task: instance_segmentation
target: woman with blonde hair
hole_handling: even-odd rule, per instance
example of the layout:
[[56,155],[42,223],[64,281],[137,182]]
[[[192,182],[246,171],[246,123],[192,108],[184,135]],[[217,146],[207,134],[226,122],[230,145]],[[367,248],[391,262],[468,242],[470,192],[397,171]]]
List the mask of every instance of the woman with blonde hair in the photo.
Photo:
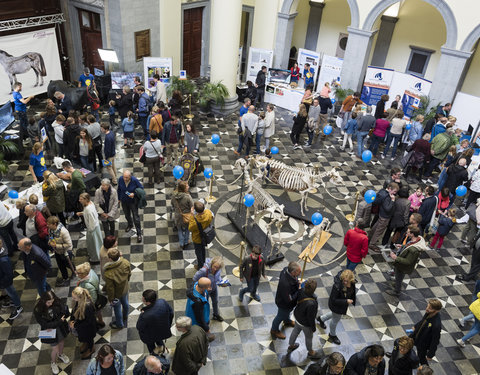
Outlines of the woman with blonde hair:
[[294,116],[293,120],[294,122],[290,136],[291,139],[294,146],[294,149],[300,148],[299,143],[300,136],[302,132],[307,120],[308,114],[305,104],[300,104],[299,107],[299,111],[296,116]]
[[63,212],[65,211],[65,187],[63,181],[58,178],[55,174],[47,170],[43,173],[44,181],[42,187],[42,191],[43,199],[46,203],[46,205],[51,214],[58,216],[63,225],[66,225],[65,217]]
[[72,312],[69,324],[71,330],[77,334],[78,340],[82,344],[80,348],[81,358],[84,359],[89,359],[94,352],[94,339],[97,331],[95,315],[95,308],[89,292],[85,289],[81,287],[76,287],[72,292]]
[[99,279],[95,271],[91,267],[90,263],[86,262],[81,264],[76,267],[76,273],[79,280],[76,286],[86,289],[89,293],[96,310],[97,326],[102,329],[105,325],[103,318],[101,309],[105,306],[107,301],[105,296],[101,295],[99,288]]
[[102,236],[98,217],[98,213],[93,202],[91,202],[90,194],[86,193],[82,193],[79,197],[79,201],[83,208],[83,212],[77,212],[77,216],[83,216],[84,218],[86,229],[86,240],[87,250],[91,263],[100,263],[99,252],[102,245]]
[[356,301],[356,293],[354,273],[350,270],[345,270],[339,272],[335,277],[328,303],[330,311],[321,316],[317,317],[317,320],[322,329],[326,329],[325,321],[331,319],[328,341],[340,345],[341,343],[339,339],[336,335],[336,328],[343,315],[347,314],[348,305],[355,305]]

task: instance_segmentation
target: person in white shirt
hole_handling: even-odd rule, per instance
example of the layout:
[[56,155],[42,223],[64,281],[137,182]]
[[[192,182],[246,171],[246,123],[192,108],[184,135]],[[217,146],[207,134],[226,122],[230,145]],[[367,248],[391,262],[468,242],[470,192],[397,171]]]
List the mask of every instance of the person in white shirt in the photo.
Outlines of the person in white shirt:
[[[255,134],[258,123],[258,116],[254,113],[255,109],[255,106],[251,105],[249,108],[247,113],[242,116],[241,121],[241,125],[243,133],[243,140],[242,147],[246,142],[246,155],[249,155],[253,135]],[[241,150],[240,145],[239,148]]]
[[84,218],[86,229],[86,240],[87,250],[89,257],[90,263],[100,263],[99,251],[103,243],[101,231],[98,217],[98,213],[93,202],[91,202],[89,193],[82,193],[79,197],[79,201],[83,207],[83,211],[76,214],[79,216],[83,216]]
[[265,129],[264,133],[265,143],[265,148],[268,149],[270,144],[270,137],[272,137],[275,133],[275,118],[274,105],[272,104],[268,104],[267,106],[267,110],[265,116]]
[[9,256],[13,255],[14,251],[18,250],[17,244],[18,240],[14,228],[13,223],[13,219],[10,213],[4,204],[0,204],[0,235],[3,239]]
[[58,115],[55,120],[52,124],[52,127],[54,131],[55,136],[54,139],[56,143],[58,146],[58,156],[63,158],[64,156],[63,136],[64,130],[64,124],[66,120],[66,118],[62,115]]
[[158,135],[156,131],[151,131],[150,136],[151,139],[145,142],[143,146],[143,150],[145,154],[146,158],[145,164],[148,168],[148,172],[149,184],[153,184],[153,179],[157,185],[160,183],[160,158],[162,147],[160,140],[158,139]]

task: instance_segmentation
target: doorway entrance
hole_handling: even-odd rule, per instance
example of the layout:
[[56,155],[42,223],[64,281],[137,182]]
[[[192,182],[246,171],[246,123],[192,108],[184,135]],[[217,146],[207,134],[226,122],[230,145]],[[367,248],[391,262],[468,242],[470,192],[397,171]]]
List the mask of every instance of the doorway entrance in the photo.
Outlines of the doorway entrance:
[[202,60],[202,22],[204,7],[198,7],[184,10],[183,35],[183,69],[187,71],[187,75],[193,78],[200,77],[200,73]]
[[105,70],[104,63],[100,57],[98,52],[98,48],[103,48],[101,28],[100,18],[100,14],[80,9],[78,9],[79,21],[82,44],[83,65],[89,68],[92,74],[94,73],[94,67],[103,71]]

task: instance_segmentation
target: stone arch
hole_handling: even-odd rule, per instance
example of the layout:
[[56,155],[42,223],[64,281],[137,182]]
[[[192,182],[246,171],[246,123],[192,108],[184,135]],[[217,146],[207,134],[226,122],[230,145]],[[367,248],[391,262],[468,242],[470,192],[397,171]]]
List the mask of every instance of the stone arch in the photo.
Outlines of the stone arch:
[[359,26],[359,10],[357,2],[357,0],[347,0],[347,1],[349,5],[351,17],[351,27],[358,28]]
[[470,52],[474,48],[475,44],[480,37],[480,24],[479,24],[471,31],[462,44],[460,49],[463,51]]
[[[456,49],[457,37],[458,31],[455,17],[449,5],[443,0],[422,0],[434,6],[439,11],[443,18],[446,26],[447,35],[446,42],[444,46],[451,49]],[[392,5],[398,2],[400,0],[383,0],[378,2],[376,6],[371,10],[366,19],[363,26],[363,30],[371,31],[376,20],[387,9]]]
[[293,4],[295,0],[284,0],[281,9],[281,13],[288,14],[290,14],[290,11]]

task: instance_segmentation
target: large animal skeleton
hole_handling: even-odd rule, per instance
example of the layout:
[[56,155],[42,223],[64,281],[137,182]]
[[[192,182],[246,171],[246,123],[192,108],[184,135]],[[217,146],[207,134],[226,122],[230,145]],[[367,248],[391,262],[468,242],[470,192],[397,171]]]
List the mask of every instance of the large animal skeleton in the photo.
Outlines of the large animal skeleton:
[[315,168],[290,166],[280,161],[273,159],[269,159],[265,156],[257,155],[251,160],[259,170],[265,173],[269,164],[270,169],[270,174],[268,179],[281,186],[286,190],[299,192],[301,196],[300,206],[302,215],[305,215],[305,210],[307,206],[308,193],[322,185],[326,189],[324,178],[328,177],[331,182],[338,184],[344,181],[334,167],[328,171],[319,173]]
[[288,218],[283,211],[284,206],[278,204],[268,192],[264,189],[263,189],[259,180],[261,180],[263,176],[261,175],[254,179],[250,177],[248,164],[245,159],[238,159],[235,163],[235,168],[242,170],[247,184],[247,193],[251,194],[255,197],[254,208],[254,215],[256,220],[259,209],[267,211],[271,214],[271,219],[267,226],[267,235],[271,242],[273,251],[274,240],[271,234],[271,227],[274,223],[278,232],[280,246],[283,244],[280,229],[283,224]]

